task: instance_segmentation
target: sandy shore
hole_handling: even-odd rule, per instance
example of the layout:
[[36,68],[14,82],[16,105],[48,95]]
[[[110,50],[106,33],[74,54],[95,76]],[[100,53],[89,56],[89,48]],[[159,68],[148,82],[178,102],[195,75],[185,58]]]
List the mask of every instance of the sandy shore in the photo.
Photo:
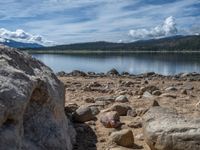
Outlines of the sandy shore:
[[[96,120],[83,123],[74,123],[78,134],[77,140],[78,142],[74,149],[83,150],[85,149],[90,150],[95,149],[99,150],[114,149],[126,150],[127,149],[118,146],[110,141],[109,135],[114,131],[119,129],[110,128],[106,128],[100,123],[99,118],[102,112],[111,107],[113,103],[101,103],[97,103],[94,101],[100,97],[117,97],[121,95],[126,96],[128,100],[127,104],[136,111],[137,115],[135,116],[120,116],[120,120],[123,124],[120,129],[130,128],[133,132],[135,141],[134,140],[135,145],[132,149],[150,150],[149,149],[148,145],[145,143],[142,131],[142,117],[145,112],[151,107],[152,107],[152,103],[156,100],[160,106],[165,107],[173,108],[177,110],[179,114],[186,116],[192,117],[196,117],[200,115],[200,106],[196,105],[200,100],[200,74],[182,74],[174,76],[163,76],[150,73],[136,76],[132,75],[125,75],[123,76],[113,75],[64,75],[58,78],[64,83],[66,90],[66,99],[65,106],[77,105],[77,107],[84,105],[88,105],[95,104],[101,112],[96,115]],[[156,88],[153,92],[147,88],[152,89]]]

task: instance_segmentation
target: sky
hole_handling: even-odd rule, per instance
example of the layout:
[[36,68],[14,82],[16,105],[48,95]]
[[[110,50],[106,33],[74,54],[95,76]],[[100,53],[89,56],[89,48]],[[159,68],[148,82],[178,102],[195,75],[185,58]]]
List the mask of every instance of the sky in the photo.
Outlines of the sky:
[[13,39],[19,41],[30,42],[34,43],[34,42],[46,45],[53,45],[83,42],[103,41],[116,42],[130,42],[140,40],[155,38],[159,38],[176,35],[196,35],[200,33],[200,0],[0,0],[0,41],[6,39]]

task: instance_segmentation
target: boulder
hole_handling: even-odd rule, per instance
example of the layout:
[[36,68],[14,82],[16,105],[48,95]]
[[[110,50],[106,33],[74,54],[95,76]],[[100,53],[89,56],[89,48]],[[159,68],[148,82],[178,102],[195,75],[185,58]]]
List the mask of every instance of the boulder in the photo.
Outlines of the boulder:
[[27,54],[8,47],[1,47],[0,50],[0,149],[5,150],[25,150],[29,149],[34,150],[47,150],[51,149],[68,150],[72,150],[72,145],[75,139],[75,132],[64,112],[65,91],[64,86],[57,78],[54,74],[51,69],[44,65],[42,62],[38,61]]
[[195,150],[200,149],[200,120],[193,120],[190,118],[186,118],[177,114],[175,110],[164,108],[157,106],[159,107],[152,107],[143,117],[143,131],[145,140],[152,150]]
[[117,145],[125,147],[133,147],[134,143],[134,138],[132,130],[128,129],[125,129],[111,133],[110,137],[111,139],[111,141],[115,142]]

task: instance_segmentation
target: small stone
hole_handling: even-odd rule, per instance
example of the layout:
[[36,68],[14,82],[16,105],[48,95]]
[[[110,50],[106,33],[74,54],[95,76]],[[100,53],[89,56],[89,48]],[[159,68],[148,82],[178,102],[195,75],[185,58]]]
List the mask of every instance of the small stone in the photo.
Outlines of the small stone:
[[95,102],[98,101],[107,101],[111,103],[115,101],[115,98],[111,96],[104,96],[100,97],[95,98],[94,102],[95,100]]
[[128,123],[128,127],[133,128],[141,128],[142,127],[142,123],[140,122],[134,122],[136,121],[132,122],[129,124]]
[[126,116],[128,111],[132,109],[131,108],[129,105],[125,104],[113,104],[115,105],[111,106],[110,110],[115,111],[117,112],[119,116]]
[[129,87],[134,86],[134,82],[130,81],[127,81],[122,84],[126,87]]
[[67,116],[67,114],[75,112],[78,108],[79,106],[75,103],[70,103],[66,105],[65,108],[65,113]]
[[111,104],[111,102],[107,101],[97,101],[94,103],[98,106],[105,107],[107,105]]
[[120,95],[120,96],[116,98],[115,102],[119,102],[123,103],[128,102],[128,98],[124,95]]
[[101,138],[100,137],[99,142],[102,143],[106,142],[106,139],[105,138]]
[[114,132],[110,135],[111,141],[115,142],[117,145],[126,147],[130,148],[133,147],[134,143],[134,138],[132,130],[128,129],[122,129],[124,130]]
[[127,116],[136,117],[137,115],[136,111],[133,109],[127,111]]
[[117,112],[115,111],[111,111],[113,112],[108,112],[101,115],[100,120],[100,122],[105,126],[103,127],[110,128],[118,128],[120,125],[121,127],[120,118]]
[[96,125],[94,120],[89,121],[87,123],[88,125],[95,126]]
[[144,98],[152,98],[154,96],[152,94],[146,91],[145,91],[143,95]]
[[141,128],[142,126],[142,119],[140,117],[136,117],[134,120],[135,121],[133,121],[127,125],[129,126],[127,127],[136,128]]
[[159,101],[154,100],[152,104],[152,107],[160,106],[158,102]]
[[127,91],[123,91],[119,92],[119,95],[123,95],[127,94]]
[[62,77],[66,76],[66,73],[63,71],[59,71],[61,72],[57,72],[56,75],[60,77]]
[[173,87],[169,87],[164,90],[166,91],[177,91],[177,88]]
[[94,106],[91,106],[90,108],[92,112],[93,115],[98,115],[100,111],[98,107]]
[[121,75],[127,76],[131,75],[127,72],[122,72]]
[[143,94],[143,93],[147,91],[147,92],[151,93],[157,90],[159,90],[158,87],[157,87],[153,85],[148,85],[150,86],[142,87],[141,88],[139,93]]
[[185,90],[193,90],[194,88],[195,87],[191,84],[186,84],[184,87]]
[[137,134],[135,137],[135,139],[137,139],[141,141],[145,140],[144,139],[144,136],[142,132],[141,134]]
[[73,115],[73,117],[74,121],[83,123],[84,122],[92,120],[96,119],[95,118],[95,117],[92,113],[92,111],[89,106],[82,106],[78,108]]
[[137,116],[142,116],[149,110],[146,108],[140,108],[136,110]]
[[73,76],[83,76],[84,77],[88,75],[85,73],[85,72],[77,70],[75,70],[70,73],[69,74]]
[[112,69],[106,73],[108,74],[106,75],[119,75],[119,72],[115,69],[114,68]]
[[159,90],[155,90],[157,91],[153,91],[152,94],[152,95],[159,96],[163,93]]
[[84,101],[87,103],[94,103],[94,101],[95,103],[94,98],[86,98]]
[[174,98],[174,100],[177,96],[173,94],[167,93],[165,93],[159,96],[163,97],[167,97]]
[[187,90],[185,89],[184,88],[181,92],[181,94],[187,95]]
[[144,82],[144,84],[148,84],[149,83],[146,79]]

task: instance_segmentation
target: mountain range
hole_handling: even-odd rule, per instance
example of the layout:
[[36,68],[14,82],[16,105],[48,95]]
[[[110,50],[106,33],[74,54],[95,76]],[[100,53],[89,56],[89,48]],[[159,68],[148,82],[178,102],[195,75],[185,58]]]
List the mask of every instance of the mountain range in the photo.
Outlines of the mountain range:
[[8,39],[0,40],[0,44],[6,45],[10,47],[12,47],[19,48],[23,50],[34,51],[40,52],[41,51],[53,52],[78,51],[129,51],[200,51],[200,35],[196,35],[184,36],[178,35],[180,36],[175,36],[158,39],[142,40],[134,42],[126,43],[115,43],[102,41],[94,42],[80,43],[61,45],[53,46],[49,47],[45,47],[42,45],[35,43],[27,43],[19,42],[12,40]]
[[5,45],[10,47],[19,48],[41,48],[45,46],[35,43],[31,43],[19,42],[14,40],[2,38],[0,38],[0,43],[1,45]]
[[78,51],[122,51],[120,52],[127,51],[200,51],[200,35],[196,35],[184,36],[178,35],[180,36],[175,36],[158,39],[142,40],[134,42],[126,43],[114,43],[102,41],[96,42],[81,43],[62,45],[54,46],[50,47],[36,48],[28,49],[28,50],[40,52],[40,51],[57,52]]

